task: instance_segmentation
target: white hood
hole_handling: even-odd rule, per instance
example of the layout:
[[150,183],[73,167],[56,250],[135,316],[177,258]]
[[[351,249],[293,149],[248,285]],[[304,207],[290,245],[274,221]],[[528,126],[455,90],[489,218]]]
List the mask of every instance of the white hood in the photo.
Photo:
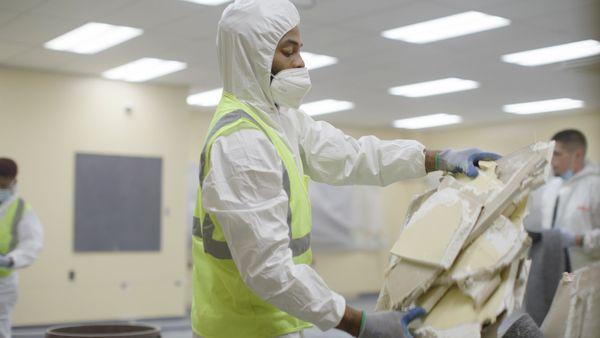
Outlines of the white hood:
[[600,175],[600,166],[599,166],[592,162],[588,160],[586,160],[583,169],[572,177],[572,178],[565,182],[563,183],[566,184],[575,184],[573,183],[588,176],[596,176]]
[[298,11],[289,0],[237,0],[226,8],[218,25],[217,42],[217,50],[222,78],[225,91],[233,94],[236,98],[267,116],[278,112],[273,100],[270,87],[270,81],[271,67],[277,44],[286,33],[299,24],[300,20]]

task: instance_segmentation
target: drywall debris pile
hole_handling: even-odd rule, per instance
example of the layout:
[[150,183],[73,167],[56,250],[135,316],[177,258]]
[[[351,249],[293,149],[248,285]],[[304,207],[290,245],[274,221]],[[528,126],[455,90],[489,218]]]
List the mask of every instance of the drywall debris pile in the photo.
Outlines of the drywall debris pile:
[[401,233],[391,252],[390,263],[377,305],[378,310],[404,310],[416,306],[424,307],[428,315],[412,326],[417,337],[479,337],[491,328],[504,315],[509,314],[522,303],[530,265],[527,255],[531,242],[521,223],[527,208],[527,199],[529,192],[542,184],[550,173],[550,164],[554,143],[539,142],[494,162],[480,162],[480,173],[475,180],[461,175],[445,175],[437,188],[414,198],[411,204]]

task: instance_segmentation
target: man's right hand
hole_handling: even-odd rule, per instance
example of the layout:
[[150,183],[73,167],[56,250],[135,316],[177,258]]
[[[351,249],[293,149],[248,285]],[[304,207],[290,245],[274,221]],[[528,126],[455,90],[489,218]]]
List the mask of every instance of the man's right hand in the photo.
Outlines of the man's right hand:
[[406,326],[414,319],[423,316],[426,312],[421,308],[413,308],[407,312],[391,311],[386,311],[371,313],[362,312],[347,306],[344,316],[337,328],[347,332],[355,337],[362,338],[408,338]]
[[407,312],[387,311],[364,314],[364,323],[361,327],[358,338],[406,338],[411,337],[407,327],[410,322],[415,318],[423,316],[426,312],[421,308],[413,308]]

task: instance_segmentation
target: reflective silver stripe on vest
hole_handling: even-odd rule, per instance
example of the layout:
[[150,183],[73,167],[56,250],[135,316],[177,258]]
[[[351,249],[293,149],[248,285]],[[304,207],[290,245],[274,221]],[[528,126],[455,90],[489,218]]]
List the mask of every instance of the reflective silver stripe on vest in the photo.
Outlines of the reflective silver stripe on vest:
[[304,236],[300,238],[296,239],[291,239],[290,242],[290,248],[292,251],[292,256],[295,257],[300,255],[304,253],[310,249],[310,239],[311,241],[310,233],[309,233]]
[[215,226],[210,218],[208,213],[206,213],[204,220],[202,224],[202,237],[204,245],[204,251],[219,259],[232,259],[231,253],[228,246],[227,242],[218,241],[213,239],[213,234]]
[[18,202],[17,209],[14,216],[12,224],[12,238],[10,243],[8,252],[13,251],[16,247],[18,243],[18,234],[19,236],[18,229],[18,225],[20,222],[24,213],[25,205],[25,201],[24,203],[23,199],[19,199]]
[[193,235],[197,237],[202,238],[202,236],[201,223],[199,218],[194,216],[193,219]]
[[[212,236],[215,226],[207,212],[201,225],[199,218],[194,217],[194,235],[203,239],[204,251],[219,259],[232,259],[231,253],[226,242],[214,240]],[[214,126],[209,133],[207,137],[207,143],[214,135],[219,130],[225,126],[238,120],[244,118],[254,122],[265,134],[268,137],[267,133],[257,121],[251,116],[242,110],[237,110],[223,116]],[[289,231],[290,245],[293,256],[298,256],[310,249],[310,233],[300,238],[296,239],[292,239],[292,211],[288,202],[287,222]],[[283,186],[289,201],[291,194],[290,179],[285,165],[282,160],[282,174]],[[201,187],[203,182],[206,157],[206,143],[200,158],[199,180]]]

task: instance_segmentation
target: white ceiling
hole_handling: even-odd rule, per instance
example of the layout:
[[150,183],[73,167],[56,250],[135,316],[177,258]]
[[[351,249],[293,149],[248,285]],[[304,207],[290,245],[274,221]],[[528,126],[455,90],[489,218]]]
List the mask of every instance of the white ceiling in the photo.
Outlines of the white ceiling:
[[[339,59],[339,64],[311,71],[313,88],[305,101],[329,98],[353,101],[357,105],[354,110],[323,116],[327,120],[345,125],[367,127],[388,127],[393,119],[438,113],[462,114],[467,124],[525,118],[503,113],[502,104],[566,97],[584,100],[588,109],[600,111],[600,75],[597,58],[538,67],[523,67],[501,62],[500,56],[507,53],[589,39],[600,40],[600,0],[297,0],[301,15],[301,31],[306,51],[334,56]],[[193,92],[220,87],[214,41],[217,23],[224,6],[210,7],[177,0],[0,0],[0,66],[33,68],[99,76],[103,71],[143,57],[155,57],[186,62],[188,69],[150,81],[156,83],[186,85]],[[380,31],[462,12],[476,10],[510,19],[510,26],[457,38],[421,45],[412,44],[381,38]],[[91,21],[144,28],[144,35],[94,55],[82,55],[43,49],[43,43]],[[389,87],[437,79],[446,77],[458,77],[481,82],[481,87],[475,90],[423,98],[405,98],[386,94]]]

